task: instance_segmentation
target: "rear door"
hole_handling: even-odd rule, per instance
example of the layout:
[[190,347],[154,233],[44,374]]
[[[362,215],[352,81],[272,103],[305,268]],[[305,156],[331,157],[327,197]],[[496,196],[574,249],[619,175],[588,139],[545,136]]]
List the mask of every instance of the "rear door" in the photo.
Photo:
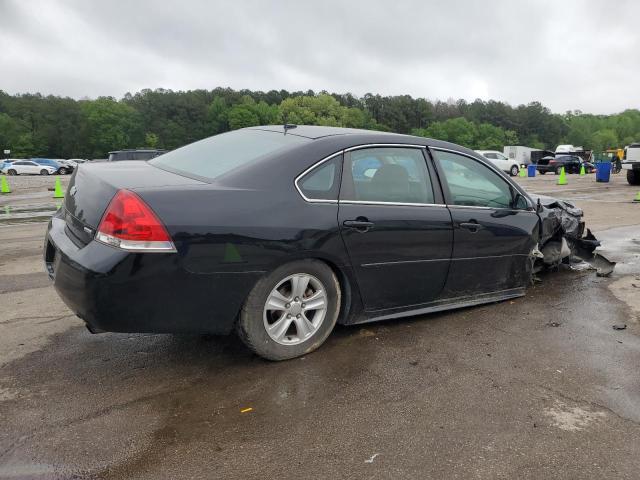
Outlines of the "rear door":
[[434,175],[433,167],[427,164],[424,146],[372,146],[355,148],[345,153],[338,216],[341,234],[357,279],[365,310],[375,311],[426,304],[440,297],[449,267],[453,237],[450,213],[443,203],[442,195]]
[[444,150],[432,149],[447,204],[452,216],[454,237],[454,245],[450,270],[445,288],[444,296],[452,298],[502,291],[525,286],[529,279],[529,256],[537,241],[538,217],[532,207],[504,177],[470,155]]
[[39,174],[42,167],[38,164],[35,162],[29,161],[31,162],[26,162],[26,168],[28,173],[33,174]]

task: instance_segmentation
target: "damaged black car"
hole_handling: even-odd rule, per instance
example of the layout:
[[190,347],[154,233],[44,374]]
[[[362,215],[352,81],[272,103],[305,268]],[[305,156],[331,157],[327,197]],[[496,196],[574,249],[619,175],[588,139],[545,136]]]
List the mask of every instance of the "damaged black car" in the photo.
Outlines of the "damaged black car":
[[208,138],[147,161],[86,165],[74,173],[63,206],[52,218],[46,236],[44,255],[47,271],[63,301],[85,322],[90,331],[229,334],[235,330],[250,349],[267,359],[280,360],[304,355],[322,345],[337,323],[350,324],[392,319],[520,297],[540,267],[556,265],[572,255],[592,256],[598,242],[585,232],[581,210],[555,199],[532,198],[520,186],[472,150],[449,143],[414,136],[328,127],[284,125],[247,128]]

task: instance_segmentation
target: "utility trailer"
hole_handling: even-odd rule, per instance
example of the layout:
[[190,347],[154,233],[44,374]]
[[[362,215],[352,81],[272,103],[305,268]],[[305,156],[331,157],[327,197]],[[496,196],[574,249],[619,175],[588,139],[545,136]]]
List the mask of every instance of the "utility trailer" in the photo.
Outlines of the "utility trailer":
[[503,150],[504,155],[508,157],[509,159],[514,160],[520,165],[527,165],[533,163],[531,158],[532,156],[532,152],[537,152],[541,150],[524,146],[505,146]]

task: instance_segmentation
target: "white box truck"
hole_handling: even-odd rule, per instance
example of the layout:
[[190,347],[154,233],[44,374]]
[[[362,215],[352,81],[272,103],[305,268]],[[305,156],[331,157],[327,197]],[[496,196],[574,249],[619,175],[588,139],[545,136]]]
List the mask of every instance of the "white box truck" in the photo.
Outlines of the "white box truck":
[[624,156],[622,162],[622,167],[626,172],[627,180],[630,185],[640,185],[640,143],[634,143],[624,148]]
[[527,165],[531,163],[531,152],[540,150],[524,146],[505,146],[503,150],[504,155],[508,157],[509,159],[514,160],[520,165]]

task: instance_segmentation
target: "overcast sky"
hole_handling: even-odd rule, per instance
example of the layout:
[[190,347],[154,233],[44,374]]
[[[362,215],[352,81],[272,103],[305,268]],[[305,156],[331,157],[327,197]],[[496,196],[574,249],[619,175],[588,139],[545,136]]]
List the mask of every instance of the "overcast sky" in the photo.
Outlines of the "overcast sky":
[[276,89],[351,92],[359,96],[369,92],[387,95],[404,94],[431,99],[494,99],[516,104],[538,100],[556,112],[579,109],[585,112],[610,113],[640,106],[640,2],[631,0],[481,1],[367,0],[268,1],[114,0],[0,0],[0,89],[10,93],[41,92],[81,98],[108,95],[117,97],[146,88],[192,89],[224,86],[262,90]]

